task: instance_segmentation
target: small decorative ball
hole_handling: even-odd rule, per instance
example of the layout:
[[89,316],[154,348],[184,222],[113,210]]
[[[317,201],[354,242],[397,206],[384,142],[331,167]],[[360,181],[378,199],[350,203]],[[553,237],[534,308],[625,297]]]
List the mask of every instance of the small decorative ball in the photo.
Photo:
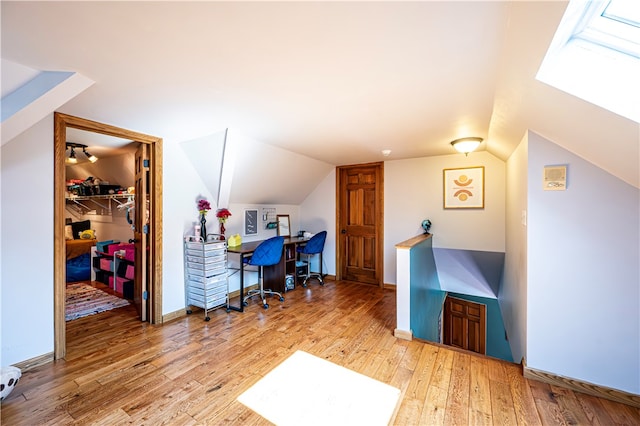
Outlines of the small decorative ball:
[[21,371],[19,368],[12,366],[8,366],[0,368],[0,400],[3,400],[10,394],[17,384],[21,376]]
[[428,233],[432,224],[430,220],[428,219],[426,219],[422,221],[421,226],[426,234],[427,233]]

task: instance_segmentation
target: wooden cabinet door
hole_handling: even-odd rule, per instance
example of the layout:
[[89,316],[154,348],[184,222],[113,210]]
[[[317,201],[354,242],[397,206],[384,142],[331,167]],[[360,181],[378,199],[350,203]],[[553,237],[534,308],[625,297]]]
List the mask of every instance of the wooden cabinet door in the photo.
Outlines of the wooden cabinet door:
[[443,318],[444,332],[443,340],[445,344],[467,350],[482,354],[486,354],[486,305],[447,296],[445,300],[444,319]]
[[338,212],[337,217],[338,233],[338,263],[339,279],[379,285],[383,287],[382,254],[383,167],[381,163],[353,166],[345,166],[338,168]]

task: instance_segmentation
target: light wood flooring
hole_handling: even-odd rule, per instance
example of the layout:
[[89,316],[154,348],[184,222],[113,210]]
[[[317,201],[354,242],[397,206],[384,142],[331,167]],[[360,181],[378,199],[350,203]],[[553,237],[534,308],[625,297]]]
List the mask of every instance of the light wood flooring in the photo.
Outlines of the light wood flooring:
[[[307,289],[299,287],[285,295],[286,302],[269,299],[271,307],[264,311],[255,299],[243,313],[216,310],[210,313],[211,321],[205,323],[201,311],[158,326],[137,322],[130,306],[67,323],[67,357],[25,373],[14,392],[2,404],[0,418],[4,425],[81,424],[215,425],[226,423],[248,425],[269,423],[237,401],[236,397],[297,350],[302,350],[402,389],[402,400],[392,422],[398,425],[474,424],[640,425],[640,413],[636,408],[523,378],[519,365],[454,350],[438,345],[394,338],[395,319],[395,292],[360,284],[328,281],[323,288],[313,281]],[[287,400],[282,400],[282,409],[287,410]]]

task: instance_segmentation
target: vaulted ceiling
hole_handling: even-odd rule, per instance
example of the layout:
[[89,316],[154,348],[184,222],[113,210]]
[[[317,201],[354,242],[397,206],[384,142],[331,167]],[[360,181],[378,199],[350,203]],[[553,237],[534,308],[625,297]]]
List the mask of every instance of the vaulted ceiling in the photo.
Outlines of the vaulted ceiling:
[[[190,140],[231,128],[253,139],[333,165],[454,154],[450,141],[463,136],[480,136],[486,140],[481,147],[506,160],[529,128],[639,188],[640,126],[633,122],[534,80],[535,76],[565,9],[567,1],[373,2],[22,2],[1,1],[2,58],[35,70],[78,72],[96,83],[61,107],[58,111],[162,137],[169,143]],[[3,74],[3,92],[13,81]],[[383,149],[392,150],[388,158],[381,155]]]

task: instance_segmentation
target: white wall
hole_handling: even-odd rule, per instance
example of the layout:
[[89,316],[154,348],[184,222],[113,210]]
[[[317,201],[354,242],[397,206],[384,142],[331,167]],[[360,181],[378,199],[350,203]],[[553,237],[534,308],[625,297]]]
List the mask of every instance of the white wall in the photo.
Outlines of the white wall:
[[527,137],[526,135],[506,163],[506,218],[505,222],[506,240],[505,265],[498,298],[514,362],[520,362],[526,353],[527,324],[526,320],[527,308],[527,227],[523,223],[522,216],[527,210]]
[[[528,140],[528,251],[527,365],[532,368],[604,386],[640,394],[640,322],[637,317],[640,310],[640,190],[628,184],[538,135],[530,132]],[[544,165],[568,164],[568,183],[566,191],[542,191],[542,178]]]
[[[311,233],[316,233],[325,230],[327,231],[327,236],[323,253],[323,265],[322,269],[323,273],[329,274],[335,276],[336,272],[336,171],[334,167],[314,190],[306,198],[300,206],[300,228]],[[318,271],[319,256],[313,256],[311,262],[311,271]]]
[[53,352],[53,180],[53,114],[45,118],[1,147],[1,186],[2,212],[1,224],[2,246],[0,290],[1,295],[1,342],[2,346],[0,364],[4,366]]
[[[230,203],[241,203],[267,205],[277,203],[288,205],[300,205],[305,198],[334,166],[281,148],[276,146],[263,143],[240,133],[233,129],[229,129],[227,140],[227,149],[235,154],[236,160],[233,166],[233,178],[231,184]],[[225,163],[230,160],[225,153]]]
[[[433,248],[450,248],[485,251],[504,252],[505,244],[504,217],[505,207],[505,162],[482,150],[465,156],[461,154],[404,160],[386,161],[384,165],[384,282],[388,284],[396,284],[396,255],[395,244],[422,233],[421,221],[428,218],[432,221]],[[450,168],[472,167],[473,166],[485,166],[485,209],[443,209],[443,169]]]
[[[198,221],[197,199],[202,198],[209,200],[214,213],[216,208],[215,201],[179,144],[174,141],[163,140],[163,147],[163,289],[162,314],[168,314],[185,308],[185,291],[183,249],[183,240],[184,236],[193,234],[193,227]],[[210,220],[215,215],[210,213]]]
[[223,156],[225,149],[225,145],[226,129],[216,133],[192,140],[181,142],[180,146],[205,185],[208,191],[212,196],[211,202],[217,203],[216,200],[219,200],[219,192],[221,181],[221,170],[223,163]]
[[[0,337],[3,333],[2,325],[3,323],[3,318],[1,312],[4,312],[4,307],[2,286],[3,270],[4,270],[2,261],[3,257],[3,237],[4,233],[3,218],[3,206],[2,187],[3,177],[2,168],[3,150],[4,149],[0,148]],[[6,366],[8,364],[3,363],[4,346],[0,338],[0,344],[2,344],[0,347],[0,367]]]

